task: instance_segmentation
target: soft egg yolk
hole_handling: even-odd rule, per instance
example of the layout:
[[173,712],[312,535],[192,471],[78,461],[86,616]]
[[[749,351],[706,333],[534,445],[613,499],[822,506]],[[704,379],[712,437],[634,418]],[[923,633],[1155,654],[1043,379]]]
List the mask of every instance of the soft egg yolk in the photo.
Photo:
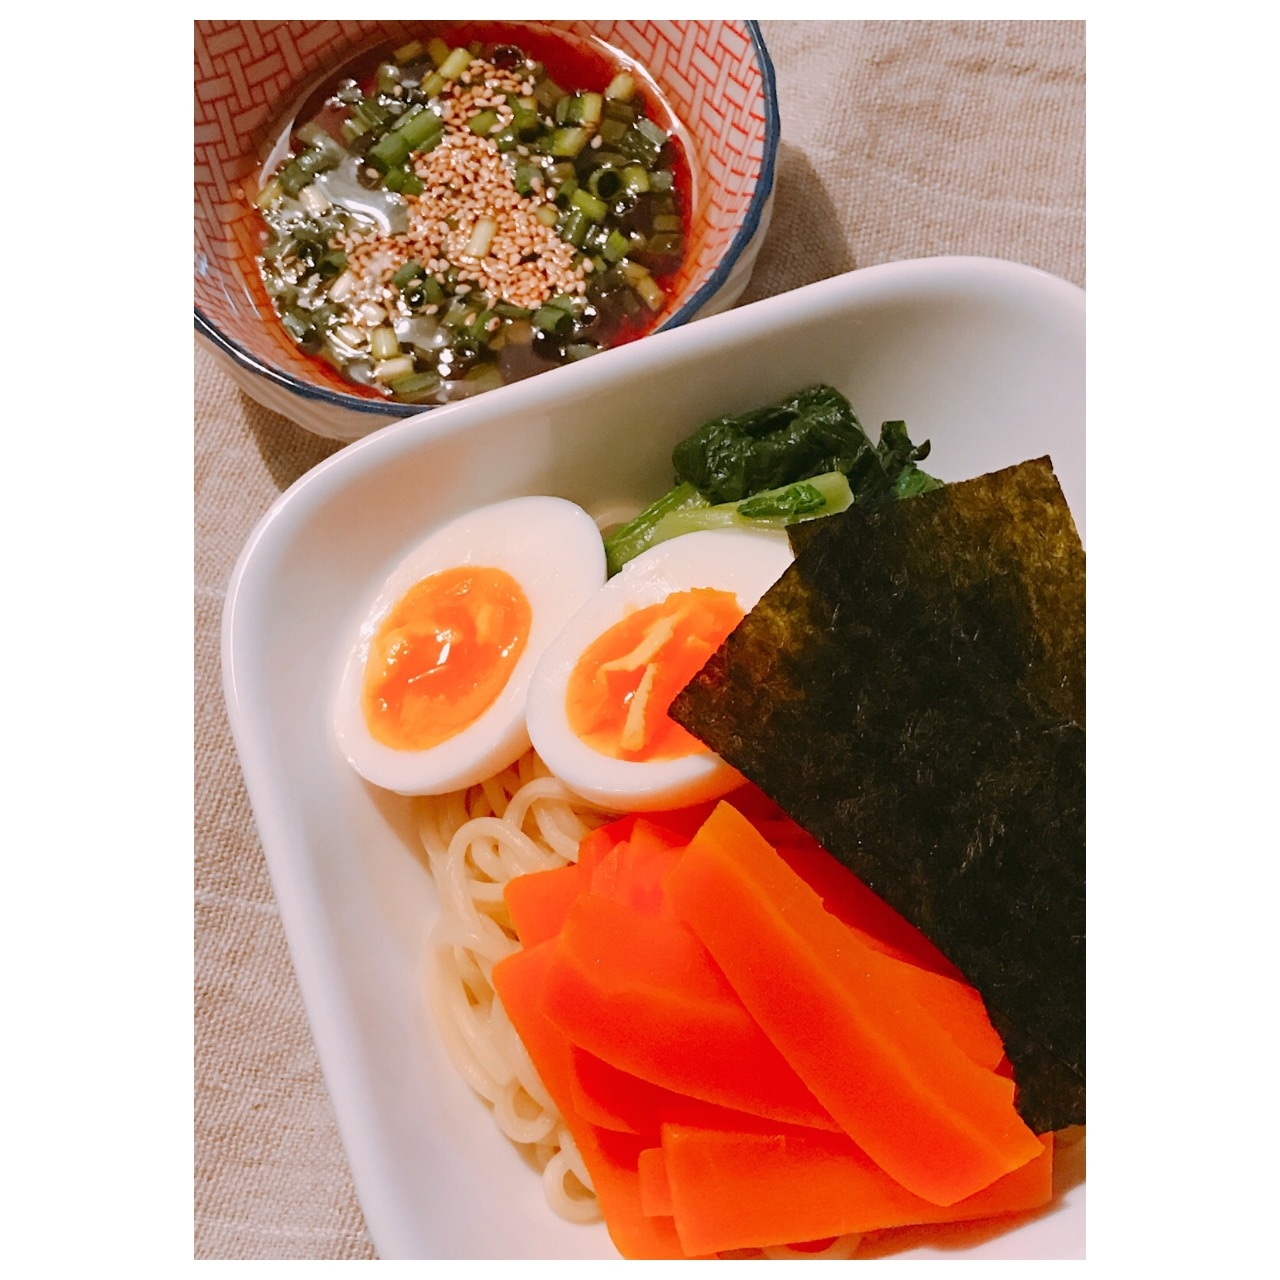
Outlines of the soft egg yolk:
[[634,610],[587,646],[570,675],[565,705],[570,726],[576,735],[600,753],[627,760],[661,760],[707,751],[706,747],[668,715],[670,704],[744,616],[734,593],[713,588],[695,588],[670,594],[661,602]]
[[439,572],[421,580],[402,597],[384,619],[372,641],[366,663],[362,702],[368,730],[375,740],[394,749],[418,752],[441,744],[474,723],[499,697],[528,640],[532,613],[528,599],[517,581],[501,569],[465,566]]

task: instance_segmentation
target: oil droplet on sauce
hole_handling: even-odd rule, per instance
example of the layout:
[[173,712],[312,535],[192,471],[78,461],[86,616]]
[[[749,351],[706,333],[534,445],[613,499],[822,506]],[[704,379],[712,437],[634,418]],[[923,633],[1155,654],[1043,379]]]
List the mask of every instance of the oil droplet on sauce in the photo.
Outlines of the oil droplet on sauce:
[[704,745],[669,717],[668,710],[673,699],[745,616],[732,592],[711,588],[695,588],[671,593],[661,602],[635,610],[602,634],[584,650],[569,678],[565,705],[570,726],[582,740],[604,755],[629,760],[662,760],[708,751]]
[[473,724],[498,699],[525,647],[530,631],[531,607],[523,589],[512,576],[497,568],[462,566],[430,575],[411,587],[386,616],[371,643],[364,677],[363,708],[370,734],[382,744],[397,750],[422,751],[443,743]]

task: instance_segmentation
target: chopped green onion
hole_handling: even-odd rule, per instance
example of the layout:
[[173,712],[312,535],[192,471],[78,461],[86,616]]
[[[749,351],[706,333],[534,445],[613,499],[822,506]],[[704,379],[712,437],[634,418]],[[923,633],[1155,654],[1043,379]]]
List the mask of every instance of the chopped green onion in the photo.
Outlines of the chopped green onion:
[[411,356],[401,355],[374,365],[373,377],[379,381],[386,382],[411,374],[415,371],[414,361]]
[[476,393],[495,389],[501,386],[503,381],[501,372],[496,364],[487,363],[478,366],[467,373],[464,380],[470,392]]
[[284,326],[297,341],[302,342],[313,328],[310,316],[306,313],[296,308],[289,308],[281,314],[281,319]]
[[587,189],[579,188],[570,196],[570,205],[579,210],[591,221],[595,223],[601,222],[608,212],[608,208],[604,201],[591,194]]
[[584,253],[592,255],[602,252],[610,234],[607,228],[598,224],[593,224],[586,230],[581,247]]
[[620,144],[621,149],[634,158],[651,167],[655,164],[667,139],[666,133],[645,118],[641,116],[628,131]]
[[412,281],[426,275],[425,270],[417,261],[410,261],[402,265],[392,276],[392,283],[402,289]]
[[634,288],[651,311],[657,311],[662,307],[665,301],[665,294],[655,281],[651,275],[646,273],[634,282]]
[[647,192],[651,185],[651,174],[642,166],[633,164],[625,167],[621,175],[624,190],[629,195],[638,195]]
[[260,208],[268,208],[282,198],[284,191],[278,177],[272,177],[261,189],[255,199],[255,205]]
[[636,106],[628,102],[606,97],[603,112],[603,120],[612,120],[628,124],[635,120],[638,113]]
[[588,186],[591,192],[604,201],[611,201],[623,190],[624,184],[623,176],[617,169],[610,167],[601,167],[592,172],[588,180]]
[[615,263],[625,257],[630,247],[629,238],[617,229],[613,229],[609,233],[602,250],[605,258],[611,263]]
[[436,277],[428,275],[420,283],[418,287],[424,295],[426,304],[441,305],[445,300],[445,293],[439,281]]
[[299,200],[313,216],[322,216],[333,208],[326,194],[314,183],[312,184],[303,188],[299,195]]
[[532,316],[532,322],[535,327],[549,334],[555,334],[564,332],[572,322],[572,316],[569,311],[548,303],[540,307]]
[[403,165],[410,155],[412,147],[405,135],[393,129],[385,134],[370,148],[366,158],[383,172]]
[[474,308],[466,295],[458,295],[451,299],[447,309],[441,319],[442,323],[452,328],[460,328],[464,326],[467,317]]
[[296,196],[302,188],[310,179],[295,158],[285,164],[276,175],[276,180],[285,193],[291,196]]
[[452,50],[438,67],[439,73],[445,81],[457,79],[470,65],[473,59],[471,51],[466,48],[460,47]]
[[469,130],[478,136],[488,136],[498,124],[499,118],[496,110],[491,108],[480,112],[471,118],[468,123]]
[[308,148],[297,157],[296,163],[301,171],[309,179],[338,165],[343,157],[341,152],[334,153],[320,146]]
[[296,129],[296,138],[307,146],[326,146],[333,147],[337,145],[329,134],[318,122],[313,120],[305,123]]
[[396,49],[393,54],[395,61],[402,66],[419,58],[425,50],[420,40],[415,39],[407,44]]
[[585,124],[598,124],[601,118],[603,102],[602,95],[594,92],[585,92],[576,96],[577,107],[573,117],[575,121]]
[[400,354],[400,345],[394,328],[387,326],[380,326],[372,331],[370,338],[370,349],[372,357],[376,360],[383,361],[388,360]]
[[539,166],[527,164],[516,164],[513,175],[513,181],[518,193],[526,196],[541,186],[543,179],[542,171]]
[[418,400],[435,391],[439,386],[441,380],[437,372],[429,370],[404,375],[386,380],[388,389],[401,399],[408,401]]
[[544,75],[536,81],[534,88],[534,94],[541,109],[545,111],[553,111],[565,96],[565,91],[548,76]]
[[584,242],[587,230],[591,224],[586,214],[580,208],[574,207],[567,212],[557,225],[557,231],[560,237],[577,248],[581,248]]
[[627,122],[606,117],[601,122],[598,132],[603,142],[613,146],[619,143],[625,136],[628,126]]
[[395,131],[403,136],[412,150],[431,149],[444,133],[444,123],[442,117],[432,110],[420,107],[413,115],[407,115],[398,122]]
[[331,301],[339,304],[345,301],[356,288],[356,278],[354,273],[348,270],[338,277],[329,288],[328,295]]
[[616,101],[628,101],[633,96],[636,86],[634,78],[630,73],[620,72],[615,75],[606,89],[604,96],[608,99]]
[[353,116],[362,118],[365,122],[363,131],[367,131],[387,124],[391,117],[390,111],[379,103],[376,98],[364,97],[353,107]]
[[523,319],[529,319],[532,314],[531,310],[499,299],[494,308],[495,313],[508,320]]
[[551,155],[575,157],[579,155],[589,140],[589,132],[584,128],[571,126],[558,129],[551,135],[549,146]]
[[316,264],[316,268],[323,279],[335,277],[346,268],[348,260],[347,255],[344,251],[335,249],[328,252],[322,256]]
[[641,117],[634,127],[645,136],[655,146],[660,147],[666,143],[668,135],[666,131],[646,117]]
[[682,234],[666,232],[661,232],[650,237],[646,249],[647,253],[658,256],[679,255],[683,250],[684,243]]
[[[464,332],[476,342],[486,342],[492,332],[496,331],[500,326],[500,319],[495,312],[487,308],[480,308],[468,323],[464,323]],[[499,320],[499,324],[492,324],[494,320]]]
[[437,36],[429,39],[427,47],[427,52],[435,66],[439,68],[449,56],[451,51],[450,47],[444,40]]
[[513,106],[512,126],[521,137],[530,137],[541,127],[541,119],[536,108],[536,103],[528,105],[522,100],[518,100]]
[[478,258],[483,258],[488,254],[491,244],[498,227],[497,222],[493,218],[484,217],[477,220],[464,252],[469,255]]

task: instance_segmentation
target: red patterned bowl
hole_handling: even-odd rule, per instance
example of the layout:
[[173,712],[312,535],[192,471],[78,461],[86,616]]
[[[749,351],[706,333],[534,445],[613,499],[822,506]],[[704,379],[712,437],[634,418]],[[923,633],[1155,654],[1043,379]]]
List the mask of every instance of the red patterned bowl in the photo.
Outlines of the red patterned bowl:
[[[296,109],[331,72],[364,47],[411,39],[424,24],[410,21],[201,21],[195,22],[195,328],[246,394],[315,433],[342,440],[356,440],[388,422],[422,412],[427,406],[396,403],[344,383],[294,347],[275,318],[255,266],[261,222],[252,202],[271,143]],[[757,23],[749,21],[558,21],[534,25],[600,41],[646,69],[679,122],[692,180],[692,202],[686,262],[656,326],[663,330],[726,309],[738,299],[747,282],[769,222],[779,127],[772,67]]]

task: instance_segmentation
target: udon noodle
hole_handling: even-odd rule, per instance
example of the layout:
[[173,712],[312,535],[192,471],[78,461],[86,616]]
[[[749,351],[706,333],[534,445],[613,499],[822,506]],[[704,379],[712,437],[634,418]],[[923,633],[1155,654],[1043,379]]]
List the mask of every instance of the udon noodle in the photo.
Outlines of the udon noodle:
[[[514,876],[576,862],[580,841],[593,827],[613,816],[569,791],[531,750],[505,772],[460,792],[417,799],[418,829],[438,890],[442,913],[429,941],[427,984],[431,1006],[452,1062],[469,1085],[491,1104],[495,1120],[505,1136],[528,1150],[540,1169],[547,1201],[556,1213],[570,1221],[591,1222],[601,1217],[588,1172],[565,1122],[545,1089],[493,989],[490,976],[495,962],[520,948],[503,901],[503,887]],[[794,1260],[849,1258],[856,1251],[859,1236],[845,1236],[816,1252],[777,1246],[763,1251],[765,1257]],[[761,1251],[743,1250],[740,1256],[761,1256]]]
[[576,862],[581,837],[609,815],[568,791],[531,750],[505,772],[463,791],[417,800],[418,828],[439,893],[442,914],[429,942],[428,988],[431,1005],[451,1059],[469,1085],[491,1104],[496,1122],[507,1137],[529,1150],[542,1172],[547,1201],[555,1212],[571,1221],[595,1221],[600,1215],[587,1170],[568,1130],[493,991],[490,976],[495,962],[520,948],[503,902],[503,887],[514,876]]

